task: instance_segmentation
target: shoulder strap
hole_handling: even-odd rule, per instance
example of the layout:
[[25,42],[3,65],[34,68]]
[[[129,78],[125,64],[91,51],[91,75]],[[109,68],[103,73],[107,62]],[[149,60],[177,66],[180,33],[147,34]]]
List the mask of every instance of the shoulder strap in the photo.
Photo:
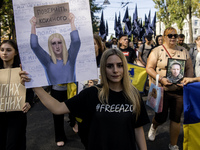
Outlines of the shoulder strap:
[[167,50],[164,45],[162,45],[165,50],[169,56],[171,58],[172,58],[168,51]]
[[148,58],[151,52],[155,47],[152,45],[151,44],[151,48],[148,53],[147,58]]
[[142,57],[145,47],[145,42],[143,45],[142,54],[141,52],[141,57]]

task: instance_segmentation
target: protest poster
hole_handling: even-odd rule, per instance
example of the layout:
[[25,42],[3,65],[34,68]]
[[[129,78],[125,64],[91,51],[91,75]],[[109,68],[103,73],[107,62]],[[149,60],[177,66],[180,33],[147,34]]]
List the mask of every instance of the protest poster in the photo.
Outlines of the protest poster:
[[[58,1],[50,0],[31,0],[27,1],[19,0],[13,0],[13,6],[17,40],[19,51],[19,53],[22,65],[22,69],[28,72],[31,79],[31,81],[26,83],[26,88],[45,86],[52,85],[75,82],[76,81],[84,81],[90,79],[97,79],[97,69],[93,38],[89,0],[56,0]],[[40,25],[38,28],[38,16],[35,16],[39,7],[44,8],[42,11],[44,15],[39,17],[42,18],[49,12],[53,11],[59,14],[58,12],[61,11],[68,17],[68,21],[64,22],[61,22],[65,19],[60,19],[59,24],[50,24],[50,20],[46,19],[48,26],[44,25]],[[59,50],[62,52],[62,57],[57,58],[56,52],[59,52]],[[60,45],[60,49],[56,49],[54,48],[56,44]],[[56,39],[58,41],[52,41]],[[52,39],[52,35],[54,36]],[[55,14],[51,15],[54,16]]]
[[0,69],[0,77],[1,75],[0,82],[0,112],[11,111],[22,111],[22,108],[25,102],[26,92],[26,90],[24,86],[20,83],[20,79],[19,74],[20,68],[10,68],[8,69]]
[[42,27],[46,27],[51,26],[60,25],[69,23],[69,18],[68,20],[69,12],[69,3],[64,3],[60,4],[50,5],[39,6],[35,6],[34,9],[34,14],[37,19],[36,29],[37,28]]

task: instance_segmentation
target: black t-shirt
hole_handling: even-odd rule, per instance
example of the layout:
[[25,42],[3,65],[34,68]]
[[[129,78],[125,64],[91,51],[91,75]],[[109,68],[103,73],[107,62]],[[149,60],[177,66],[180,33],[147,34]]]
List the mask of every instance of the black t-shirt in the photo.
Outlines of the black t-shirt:
[[133,49],[129,47],[125,49],[124,49],[119,48],[123,53],[124,54],[126,58],[128,63],[133,63],[136,58],[137,58],[136,51]]
[[98,95],[98,91],[96,87],[91,87],[82,91],[76,96],[65,102],[71,113],[76,116],[88,121],[90,126],[88,140],[88,150],[124,150],[122,149],[129,150],[136,150],[135,135],[134,128],[140,127],[150,122],[146,110],[144,106],[143,101],[141,101],[141,112],[139,116],[137,121],[135,121],[135,115],[132,111],[133,108],[125,98],[123,92],[115,92],[109,89],[109,104],[103,104],[99,102]]

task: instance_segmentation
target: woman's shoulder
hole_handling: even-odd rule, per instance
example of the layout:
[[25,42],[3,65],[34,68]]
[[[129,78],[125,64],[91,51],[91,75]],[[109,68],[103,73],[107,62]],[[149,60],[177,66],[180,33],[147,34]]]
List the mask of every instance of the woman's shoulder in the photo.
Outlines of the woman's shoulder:
[[186,58],[189,58],[190,56],[189,51],[185,48],[181,46],[177,46],[177,50],[179,51],[178,54],[184,57],[186,56]]
[[152,52],[156,54],[158,54],[162,51],[164,51],[163,47],[161,46],[163,45],[159,46],[158,46],[152,49]]
[[157,46],[152,49],[154,50],[159,50],[163,49],[163,46],[161,45],[159,46]]
[[81,93],[87,93],[96,92],[101,89],[102,86],[100,85],[96,85],[94,86],[88,87],[81,91]]

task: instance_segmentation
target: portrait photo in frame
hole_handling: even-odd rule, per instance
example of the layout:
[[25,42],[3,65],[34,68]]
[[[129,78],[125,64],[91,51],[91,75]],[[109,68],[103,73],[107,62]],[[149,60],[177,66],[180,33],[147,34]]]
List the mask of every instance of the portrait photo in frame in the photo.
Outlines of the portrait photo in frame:
[[167,69],[166,78],[167,76],[167,78],[170,82],[175,84],[180,83],[181,80],[183,79],[185,70],[185,60],[180,59],[176,59],[168,58]]

